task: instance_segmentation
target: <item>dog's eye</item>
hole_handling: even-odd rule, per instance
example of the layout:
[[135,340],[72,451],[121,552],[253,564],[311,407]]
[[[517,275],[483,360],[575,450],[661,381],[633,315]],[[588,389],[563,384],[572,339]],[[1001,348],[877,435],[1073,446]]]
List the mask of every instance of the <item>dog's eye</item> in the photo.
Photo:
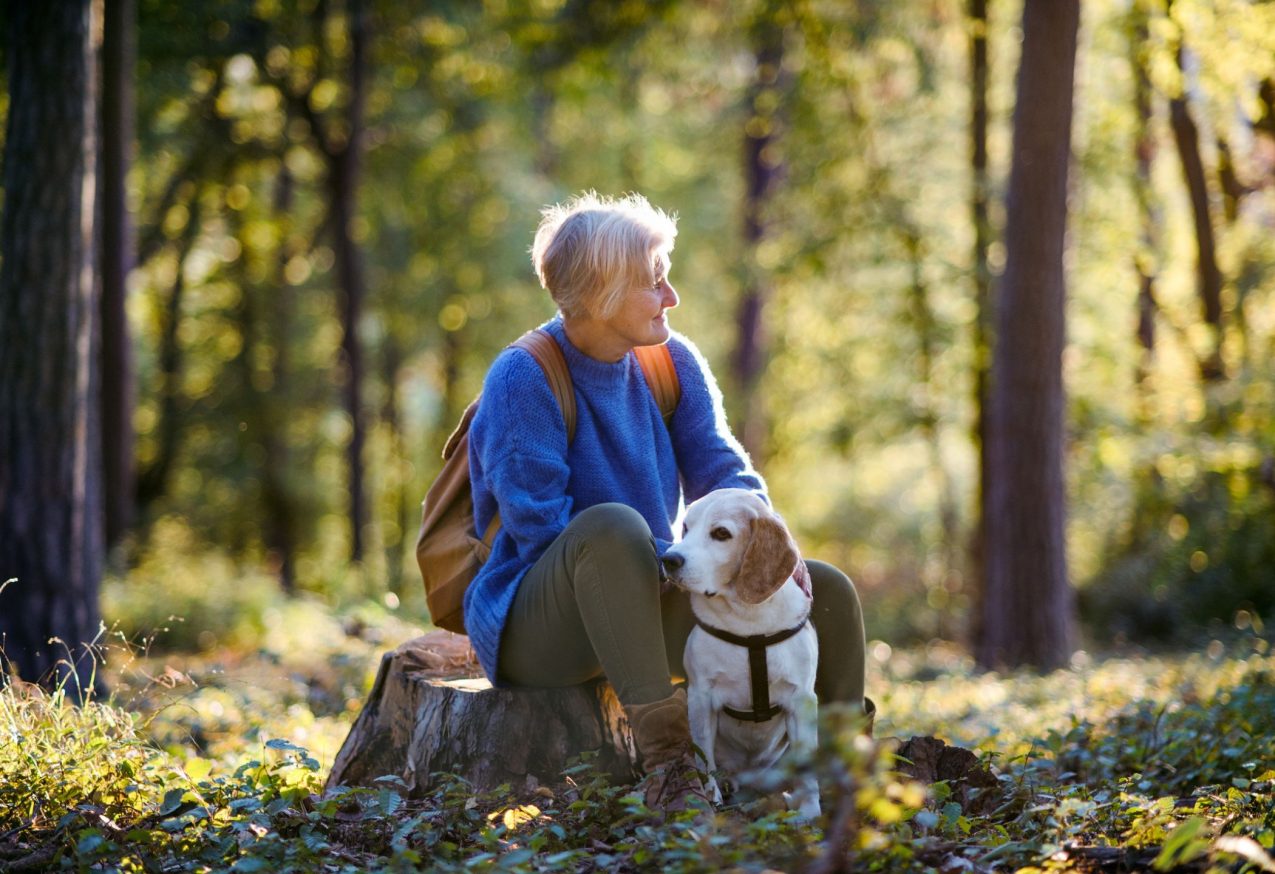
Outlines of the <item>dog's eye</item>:
[[682,531],[682,537],[685,538],[689,533],[689,526],[684,523]]
[[733,536],[729,530],[723,527],[719,526],[712,529],[710,535],[714,540],[721,541],[725,541],[731,539]]

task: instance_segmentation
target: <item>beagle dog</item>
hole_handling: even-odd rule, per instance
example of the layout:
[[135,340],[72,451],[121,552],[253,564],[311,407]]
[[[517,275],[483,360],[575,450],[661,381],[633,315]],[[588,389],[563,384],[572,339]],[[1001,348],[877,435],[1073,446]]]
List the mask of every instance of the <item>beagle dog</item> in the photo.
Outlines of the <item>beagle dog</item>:
[[[687,509],[682,540],[662,558],[662,568],[669,581],[688,592],[696,623],[684,650],[684,664],[689,682],[688,700],[691,735],[706,757],[708,770],[736,774],[746,769],[772,767],[788,749],[811,750],[816,746],[817,703],[814,688],[818,653],[816,635],[809,618],[812,603],[808,572],[782,519],[758,495],[744,489],[721,489],[693,502]],[[820,815],[818,784],[810,775],[787,800],[805,819]],[[710,775],[709,793],[720,804],[722,792]]]

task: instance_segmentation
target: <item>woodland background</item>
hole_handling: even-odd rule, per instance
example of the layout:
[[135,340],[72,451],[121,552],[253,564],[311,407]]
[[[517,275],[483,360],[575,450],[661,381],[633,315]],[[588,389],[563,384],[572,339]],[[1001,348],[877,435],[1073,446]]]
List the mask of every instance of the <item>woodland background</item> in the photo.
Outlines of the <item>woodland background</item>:
[[[417,4],[370,0],[71,0],[3,5],[4,196],[0,218],[0,870],[114,866],[129,870],[722,870],[1275,870],[1272,617],[1275,581],[1275,3],[1241,0],[835,2],[831,0],[479,0]],[[742,802],[723,811],[713,832],[652,818],[633,797],[578,768],[534,798],[443,782],[429,799],[407,799],[391,777],[371,789],[323,788],[322,774],[367,696],[379,655],[428,626],[411,545],[440,449],[495,353],[553,312],[527,258],[539,208],[583,190],[638,191],[681,218],[672,278],[683,300],[670,319],[705,350],[724,389],[729,414],[806,553],[847,568],[863,594],[880,735],[936,734],[980,752],[998,786],[971,806],[942,781],[926,788],[899,776],[889,748],[825,723],[815,760],[829,818],[810,828]]]
[[[411,551],[420,500],[438,465],[438,450],[499,347],[553,312],[527,264],[538,208],[582,190],[639,191],[681,217],[674,276],[683,300],[672,321],[704,347],[725,387],[729,414],[807,552],[847,567],[864,592],[873,637],[896,643],[977,637],[986,467],[980,449],[993,347],[1023,8],[1006,4],[508,2],[393,4],[370,1],[172,3],[107,4],[100,45],[97,275],[102,466],[88,477],[101,497],[110,605],[133,597],[179,616],[186,569],[210,561],[342,604],[367,598],[423,616]],[[1060,368],[1066,390],[1061,447],[1065,483],[1010,515],[1066,506],[1064,585],[1074,585],[1090,645],[1198,636],[1214,624],[1260,625],[1275,600],[1274,194],[1275,6],[1242,1],[1096,2],[1086,4],[1076,57],[1067,190],[1065,350],[1004,366]],[[13,355],[26,361],[57,352],[12,315],[4,322]],[[11,419],[12,444],[45,438]],[[55,131],[40,129],[29,149],[48,149]],[[7,179],[26,173],[13,143]],[[32,500],[9,487],[10,508]],[[24,292],[10,280],[6,307]]]

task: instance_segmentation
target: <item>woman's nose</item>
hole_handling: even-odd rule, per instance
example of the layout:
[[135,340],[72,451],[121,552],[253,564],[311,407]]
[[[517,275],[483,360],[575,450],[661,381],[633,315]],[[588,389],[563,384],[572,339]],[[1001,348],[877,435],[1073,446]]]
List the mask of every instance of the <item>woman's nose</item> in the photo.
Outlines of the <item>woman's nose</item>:
[[676,307],[680,301],[679,297],[674,287],[667,280],[662,284],[663,292],[661,303],[664,308],[669,309]]

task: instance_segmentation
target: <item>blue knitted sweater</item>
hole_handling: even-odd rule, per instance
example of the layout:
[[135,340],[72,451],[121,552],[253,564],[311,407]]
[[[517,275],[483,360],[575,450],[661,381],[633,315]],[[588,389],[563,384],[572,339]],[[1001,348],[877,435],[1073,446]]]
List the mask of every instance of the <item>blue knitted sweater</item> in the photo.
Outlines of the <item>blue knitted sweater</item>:
[[503,629],[521,579],[576,514],[598,503],[619,502],[636,509],[647,520],[662,555],[672,540],[672,525],[682,506],[717,488],[740,487],[764,494],[765,484],[728,428],[718,388],[702,355],[686,338],[674,333],[668,344],[681,386],[681,400],[667,428],[633,353],[616,363],[600,362],[585,355],[568,341],[560,317],[543,325],[562,347],[577,399],[577,427],[569,445],[562,414],[540,366],[528,351],[512,347],[503,351],[490,368],[469,434],[470,469],[477,531],[484,531],[498,508],[502,526],[493,543],[491,555],[469,587],[464,598],[465,625],[480,663],[491,683],[497,684],[497,662]]

